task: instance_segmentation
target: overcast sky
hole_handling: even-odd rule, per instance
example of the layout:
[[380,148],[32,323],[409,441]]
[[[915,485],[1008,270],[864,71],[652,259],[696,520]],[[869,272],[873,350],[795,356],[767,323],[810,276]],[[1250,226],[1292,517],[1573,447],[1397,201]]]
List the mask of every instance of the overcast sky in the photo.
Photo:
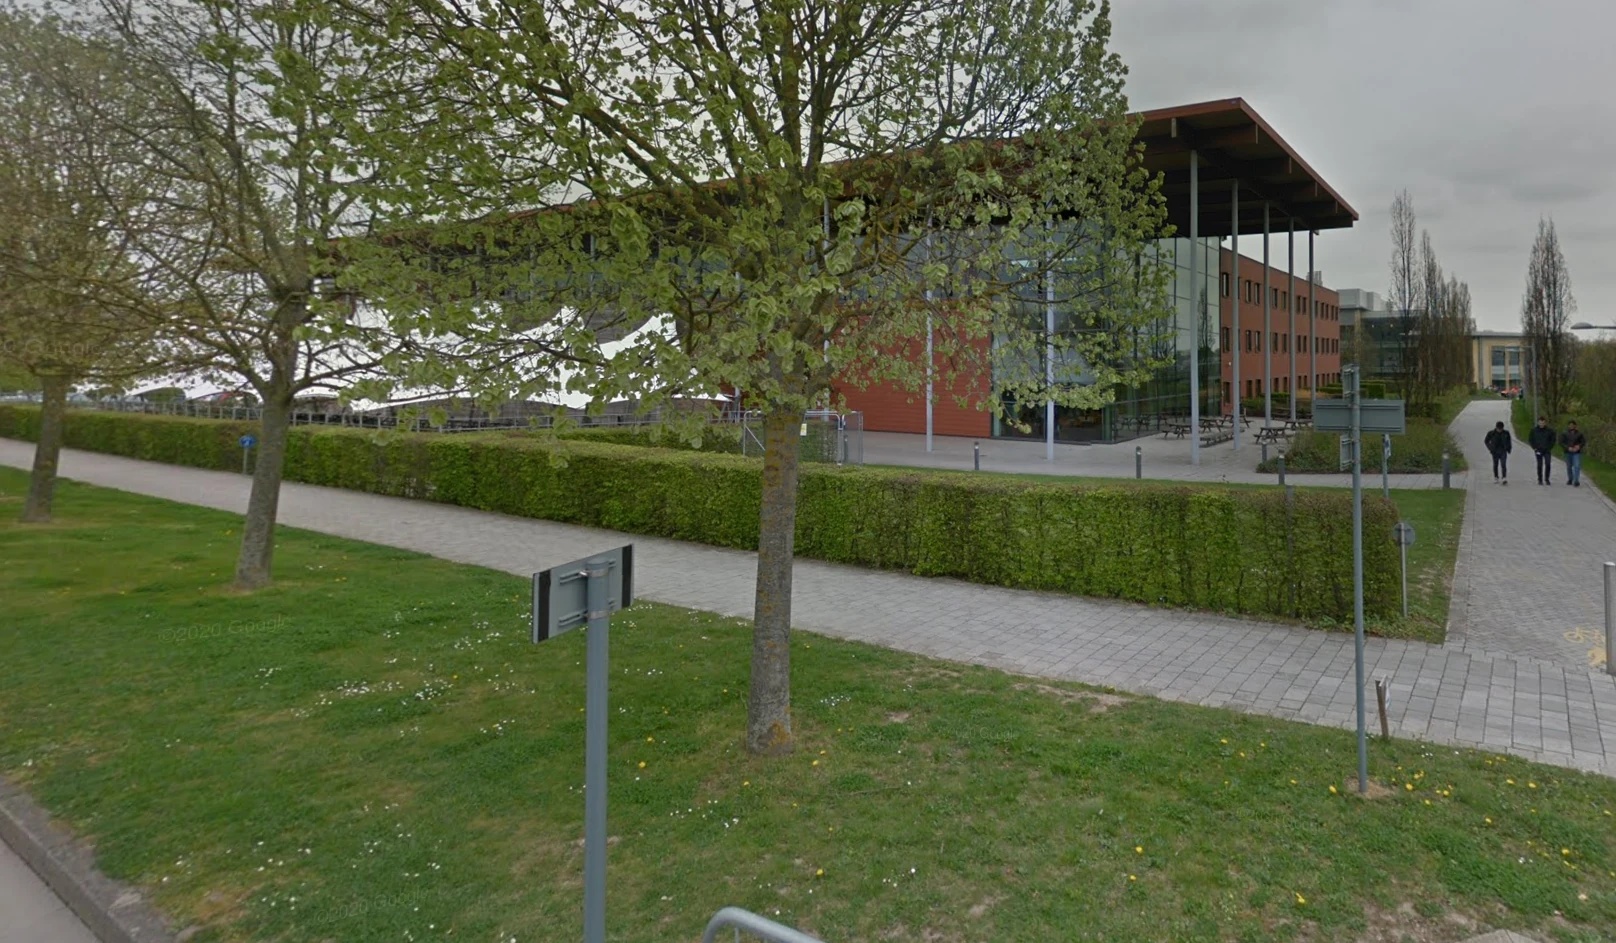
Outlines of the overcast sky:
[[[1330,288],[1360,287],[1385,294],[1389,279],[1389,207],[1397,190],[1406,188],[1446,270],[1469,283],[1480,328],[1516,329],[1528,257],[1540,215],[1553,217],[1566,255],[1579,308],[1573,320],[1616,322],[1616,0],[1114,0],[1115,48],[1129,67],[1130,104],[1138,110],[1238,96],[1246,99],[1361,215],[1351,231],[1326,231],[1317,239],[1317,266]],[[1299,239],[1298,270],[1305,268],[1305,244]]]

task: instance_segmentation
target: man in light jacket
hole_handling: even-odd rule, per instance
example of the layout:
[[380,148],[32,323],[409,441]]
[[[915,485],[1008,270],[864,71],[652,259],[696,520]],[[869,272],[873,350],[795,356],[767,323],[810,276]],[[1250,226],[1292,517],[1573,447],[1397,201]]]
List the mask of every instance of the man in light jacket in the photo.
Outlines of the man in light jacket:
[[1568,478],[1567,484],[1580,488],[1580,469],[1582,453],[1586,442],[1585,435],[1579,430],[1576,421],[1569,421],[1565,432],[1561,436],[1561,445],[1565,452]]

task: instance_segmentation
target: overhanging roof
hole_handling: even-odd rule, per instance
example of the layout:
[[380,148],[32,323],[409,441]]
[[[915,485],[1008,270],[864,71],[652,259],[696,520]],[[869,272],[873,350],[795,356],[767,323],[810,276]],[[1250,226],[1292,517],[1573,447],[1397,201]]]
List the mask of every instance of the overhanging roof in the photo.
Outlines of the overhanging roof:
[[1234,181],[1239,181],[1240,235],[1262,234],[1264,201],[1268,202],[1272,232],[1285,231],[1293,220],[1297,231],[1351,228],[1360,215],[1242,99],[1236,98],[1146,111],[1136,116],[1143,121],[1137,138],[1145,145],[1144,163],[1148,169],[1162,173],[1170,220],[1182,236],[1189,233],[1189,169],[1192,150],[1199,158],[1199,233],[1204,236],[1228,236],[1232,233],[1231,204],[1234,197]]

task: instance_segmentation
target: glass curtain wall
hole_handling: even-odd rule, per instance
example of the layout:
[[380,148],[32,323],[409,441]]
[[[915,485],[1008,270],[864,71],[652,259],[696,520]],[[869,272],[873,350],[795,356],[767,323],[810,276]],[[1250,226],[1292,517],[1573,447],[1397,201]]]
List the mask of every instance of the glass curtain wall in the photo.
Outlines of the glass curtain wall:
[[[1152,355],[1167,362],[1146,385],[1119,389],[1114,403],[1098,410],[1056,406],[1054,439],[1059,442],[1119,441],[1157,432],[1164,420],[1189,417],[1191,388],[1198,389],[1203,417],[1221,414],[1221,363],[1217,296],[1221,240],[1212,236],[1193,243],[1187,238],[1162,239],[1154,246],[1160,260],[1172,264],[1169,298],[1174,314],[1170,322],[1159,323],[1154,330],[1138,332],[1132,339],[1138,356]],[[993,436],[1045,440],[1046,402],[1020,402],[1003,393],[993,419]],[[1056,384],[1090,385],[1094,380],[1082,363],[1057,360],[1054,372]],[[1046,315],[1045,303],[1031,290],[1020,302],[1021,316],[1041,327]],[[1057,306],[1054,325],[1057,333],[1079,328],[1075,319]],[[1199,340],[1199,377],[1191,379],[1190,343],[1195,332]],[[1017,364],[1007,369],[1044,371],[1044,352],[1037,353],[1037,363]],[[1200,254],[1198,279],[1191,279],[1192,249]]]

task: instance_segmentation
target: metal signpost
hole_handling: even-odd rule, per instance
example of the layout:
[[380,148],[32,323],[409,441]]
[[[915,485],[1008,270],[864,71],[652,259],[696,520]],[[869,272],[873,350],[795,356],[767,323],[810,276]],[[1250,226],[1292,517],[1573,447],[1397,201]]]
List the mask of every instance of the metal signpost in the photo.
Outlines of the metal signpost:
[[1607,674],[1616,675],[1616,562],[1605,562],[1603,566],[1604,580],[1606,668]]
[[1389,434],[1383,434],[1382,462],[1383,498],[1389,498],[1389,460],[1392,450],[1391,438]]
[[1314,403],[1314,423],[1317,430],[1347,433],[1343,437],[1343,451],[1350,449],[1352,484],[1355,662],[1359,791],[1367,794],[1367,757],[1365,689],[1365,630],[1363,578],[1362,471],[1362,433],[1403,434],[1406,430],[1404,403],[1400,400],[1363,400],[1360,395],[1360,377],[1357,365],[1349,365],[1342,368],[1344,397],[1340,399],[1320,399]]
[[609,613],[632,604],[633,545],[626,546],[534,574],[532,589],[532,641],[538,644],[580,626],[587,626],[586,683],[585,836],[584,886],[584,943],[605,943],[607,753]]
[[1407,548],[1415,543],[1415,529],[1411,523],[1404,521],[1399,521],[1393,528],[1393,538],[1400,548],[1401,554],[1402,586],[1402,614],[1406,618],[1408,614],[1407,562]]
[[256,444],[256,439],[252,434],[247,434],[240,437],[239,444],[243,450],[243,475],[248,474],[249,468],[249,455],[251,450]]

